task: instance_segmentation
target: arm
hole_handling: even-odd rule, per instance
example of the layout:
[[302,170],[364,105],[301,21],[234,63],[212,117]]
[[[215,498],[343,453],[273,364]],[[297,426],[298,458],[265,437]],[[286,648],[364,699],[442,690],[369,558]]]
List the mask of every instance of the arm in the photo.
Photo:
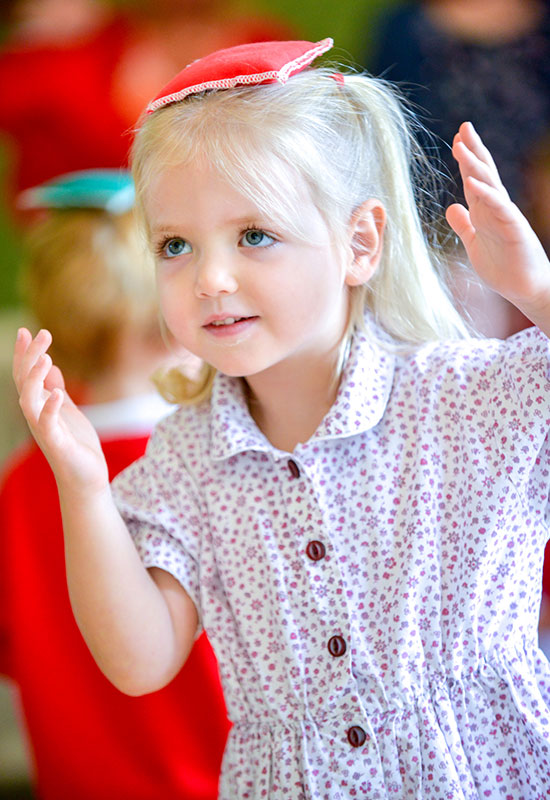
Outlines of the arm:
[[54,366],[46,352],[51,342],[50,334],[43,330],[33,339],[27,330],[21,329],[15,345],[13,375],[20,397],[20,404],[32,433],[48,460],[57,481],[64,527],[67,577],[73,612],[84,637],[99,667],[118,688],[129,694],[141,694],[161,688],[179,671],[191,649],[197,625],[197,612],[191,599],[174,577],[159,569],[145,570],[111,495],[107,467],[98,437],[93,427],[67,395],[60,371]]
[[486,284],[512,303],[548,336],[550,336],[550,264],[543,248],[525,217],[511,200],[501,182],[493,159],[470,122],[462,123],[453,143],[453,154],[458,162],[463,182],[467,208],[459,204],[453,204],[447,210],[447,220],[462,241],[473,267]]

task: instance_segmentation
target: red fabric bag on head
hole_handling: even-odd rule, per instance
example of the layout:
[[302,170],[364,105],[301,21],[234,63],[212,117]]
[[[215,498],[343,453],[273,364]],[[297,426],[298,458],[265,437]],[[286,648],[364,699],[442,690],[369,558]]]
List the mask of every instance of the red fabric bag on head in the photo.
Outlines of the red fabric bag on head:
[[190,95],[213,89],[226,89],[241,85],[261,84],[278,82],[283,84],[293,75],[310,65],[314,59],[331,49],[333,41],[330,37],[315,43],[304,41],[275,41],[241,45],[217,51],[188,65],[170,81],[147,107],[147,112],[151,113],[163,107],[179,101]]

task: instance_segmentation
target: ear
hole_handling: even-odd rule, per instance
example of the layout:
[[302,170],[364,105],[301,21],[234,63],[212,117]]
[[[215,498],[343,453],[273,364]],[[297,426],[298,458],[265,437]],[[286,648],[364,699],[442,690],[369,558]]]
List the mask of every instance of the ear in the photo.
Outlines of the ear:
[[349,237],[348,241],[349,251],[345,281],[348,286],[357,286],[368,282],[378,267],[382,252],[384,231],[386,222],[386,210],[379,200],[372,198],[363,203],[353,211],[348,228]]

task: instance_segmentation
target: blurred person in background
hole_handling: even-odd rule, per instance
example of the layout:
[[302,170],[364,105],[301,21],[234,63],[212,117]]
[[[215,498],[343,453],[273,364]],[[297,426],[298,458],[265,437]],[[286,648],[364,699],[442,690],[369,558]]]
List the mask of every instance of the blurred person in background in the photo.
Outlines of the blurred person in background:
[[[427,127],[436,135],[440,156],[453,179],[459,176],[452,157],[450,145],[458,124],[465,119],[471,120],[491,151],[512,199],[524,210],[526,202],[525,171],[536,146],[550,129],[550,8],[544,0],[424,0],[399,6],[383,17],[379,32],[377,53],[371,66],[372,71],[398,83],[416,105]],[[448,182],[446,202],[464,199],[459,181]]]
[[[72,615],[64,572],[63,534],[55,481],[48,464],[34,443],[30,442],[14,453],[5,466],[0,492],[0,671],[16,684],[38,798],[44,800],[213,800],[217,795],[218,774],[228,728],[216,659],[205,636],[199,638],[185,667],[167,688],[148,696],[132,698],[119,693],[99,671],[82,638]],[[37,324],[56,331],[55,352],[83,409],[98,430],[112,477],[143,453],[153,424],[170,409],[153,388],[150,375],[170,358],[159,331],[153,264],[138,231],[133,210],[133,184],[127,172],[106,170],[72,174],[23,194],[26,207],[49,207],[45,217],[34,222],[28,232],[28,260],[23,276],[25,300]],[[189,361],[188,369],[196,369],[197,363]]]
[[285,38],[290,32],[286,23],[258,14],[243,14],[232,0],[92,0],[7,0],[3,15],[6,33],[0,56],[0,84],[2,88],[2,103],[0,107],[0,131],[6,135],[13,167],[8,173],[12,194],[66,172],[97,167],[117,167],[126,165],[132,130],[139,115],[147,103],[173,74],[191,61],[214,49],[246,42]]
[[118,167],[125,164],[129,141],[123,134],[128,125],[111,102],[110,95],[111,76],[121,55],[127,23],[100,0],[7,0],[11,13],[7,17],[6,33],[0,55],[0,81],[3,99],[0,109],[0,127],[8,147],[8,162],[7,178],[12,199],[22,190],[69,171],[98,167]]

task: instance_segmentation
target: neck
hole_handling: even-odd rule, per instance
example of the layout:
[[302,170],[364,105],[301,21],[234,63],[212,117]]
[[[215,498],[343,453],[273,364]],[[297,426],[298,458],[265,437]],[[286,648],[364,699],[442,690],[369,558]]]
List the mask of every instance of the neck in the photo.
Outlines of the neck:
[[297,444],[308,441],[332,406],[337,395],[339,379],[338,373],[341,350],[340,343],[322,362],[310,361],[305,366],[301,359],[296,359],[295,363],[280,364],[246,379],[249,396],[249,407],[251,415],[260,429],[275,447],[291,453]]

